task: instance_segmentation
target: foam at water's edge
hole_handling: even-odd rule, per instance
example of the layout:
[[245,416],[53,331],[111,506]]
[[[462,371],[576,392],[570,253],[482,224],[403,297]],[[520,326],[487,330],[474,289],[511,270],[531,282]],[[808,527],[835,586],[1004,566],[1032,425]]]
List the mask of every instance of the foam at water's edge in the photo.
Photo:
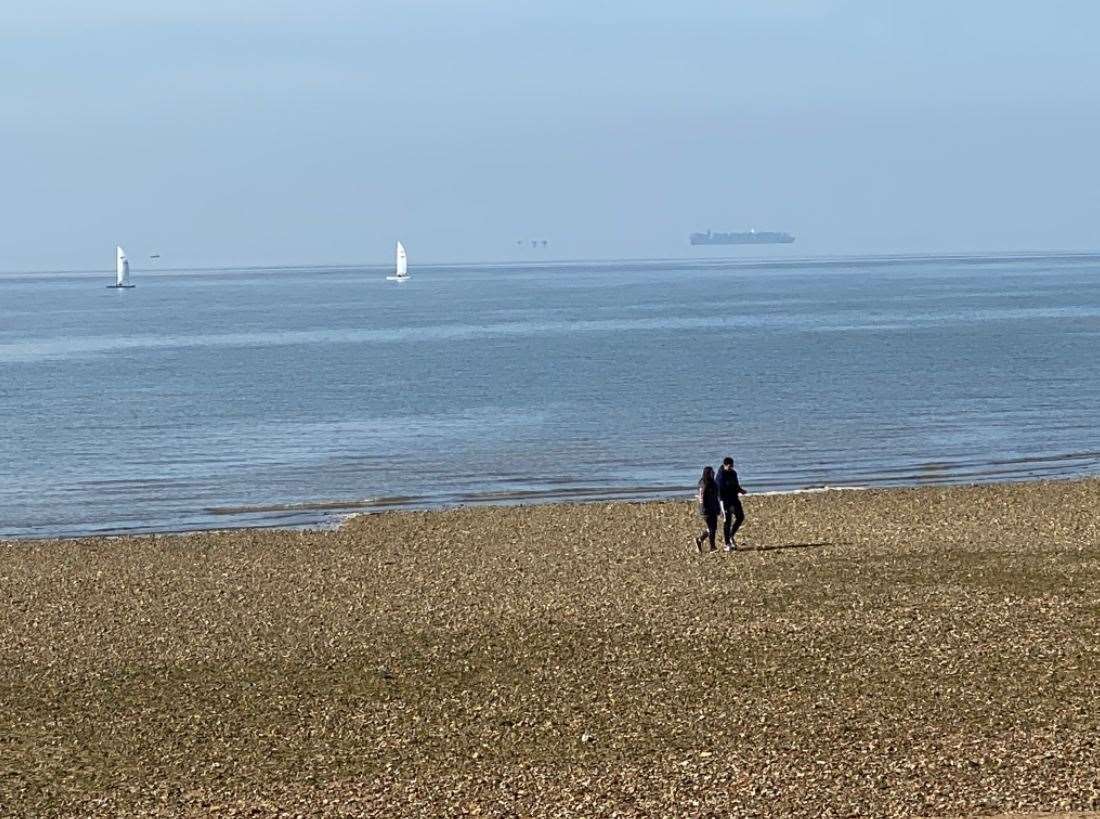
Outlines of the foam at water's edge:
[[756,492],[750,493],[761,496],[780,495],[788,495],[829,492],[852,491],[866,491],[873,487],[859,485],[847,486],[827,486],[802,488],[789,490],[776,490]]

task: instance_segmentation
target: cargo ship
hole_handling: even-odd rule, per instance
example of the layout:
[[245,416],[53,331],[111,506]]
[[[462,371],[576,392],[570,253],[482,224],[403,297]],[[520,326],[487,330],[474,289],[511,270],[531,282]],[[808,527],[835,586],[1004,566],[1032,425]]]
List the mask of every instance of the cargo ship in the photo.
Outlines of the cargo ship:
[[720,245],[743,244],[786,244],[795,242],[795,237],[787,232],[751,231],[745,232],[719,233],[708,231],[704,233],[692,233],[689,238],[692,245]]

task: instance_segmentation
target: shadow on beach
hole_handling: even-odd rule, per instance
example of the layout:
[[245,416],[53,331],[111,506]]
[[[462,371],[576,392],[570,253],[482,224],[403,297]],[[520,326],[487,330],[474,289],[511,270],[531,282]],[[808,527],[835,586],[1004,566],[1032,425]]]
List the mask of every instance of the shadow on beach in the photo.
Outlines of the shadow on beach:
[[806,543],[796,543],[769,545],[738,545],[736,552],[762,552],[795,549],[807,549],[838,545],[846,545],[829,542],[808,542]]

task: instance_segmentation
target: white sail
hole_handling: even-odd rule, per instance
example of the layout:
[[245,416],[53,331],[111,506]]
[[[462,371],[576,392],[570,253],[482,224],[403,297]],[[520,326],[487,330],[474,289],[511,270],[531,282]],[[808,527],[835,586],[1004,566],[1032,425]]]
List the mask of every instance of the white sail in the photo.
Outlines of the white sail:
[[396,247],[396,276],[402,278],[408,276],[407,267],[407,256],[406,251],[402,243],[398,240]]
[[124,286],[128,284],[130,268],[128,260],[124,251],[120,246],[116,246],[117,257],[116,260],[116,285],[120,287]]

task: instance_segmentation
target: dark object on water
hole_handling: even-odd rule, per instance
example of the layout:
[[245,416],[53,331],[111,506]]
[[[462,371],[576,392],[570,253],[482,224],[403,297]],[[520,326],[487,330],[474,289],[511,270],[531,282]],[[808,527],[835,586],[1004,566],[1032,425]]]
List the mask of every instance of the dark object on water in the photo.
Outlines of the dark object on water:
[[705,233],[692,233],[689,238],[692,245],[718,245],[741,244],[781,244],[794,243],[795,237],[787,232],[774,232],[749,230],[749,232],[714,233],[709,230]]

